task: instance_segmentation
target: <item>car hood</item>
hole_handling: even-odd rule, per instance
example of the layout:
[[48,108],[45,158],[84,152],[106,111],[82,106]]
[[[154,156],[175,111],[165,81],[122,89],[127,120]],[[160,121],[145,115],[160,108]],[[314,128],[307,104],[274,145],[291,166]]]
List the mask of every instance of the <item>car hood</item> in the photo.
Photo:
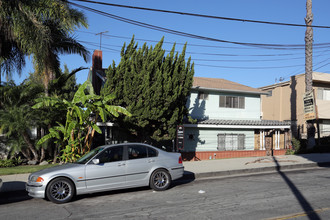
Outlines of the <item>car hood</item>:
[[77,168],[80,168],[86,165],[83,164],[67,163],[68,164],[60,165],[44,169],[31,174],[31,175],[36,176],[41,176],[47,174],[54,173],[52,172],[60,173],[64,172],[66,173],[70,170]]

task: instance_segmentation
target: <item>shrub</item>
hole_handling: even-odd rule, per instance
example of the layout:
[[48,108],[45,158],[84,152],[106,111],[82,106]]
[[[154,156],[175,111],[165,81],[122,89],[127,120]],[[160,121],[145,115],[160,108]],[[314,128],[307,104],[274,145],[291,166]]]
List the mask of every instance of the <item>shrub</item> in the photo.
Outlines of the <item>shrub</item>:
[[287,155],[291,155],[295,154],[295,151],[292,149],[287,149],[286,153],[284,154]]
[[297,138],[292,137],[292,142],[294,153],[299,153],[301,150],[301,145],[300,140],[296,139]]
[[5,159],[7,160],[0,160],[0,168],[12,167],[16,166],[15,165],[14,161],[10,159]]
[[16,166],[18,166],[22,164],[23,162],[23,161],[20,156],[18,157],[16,157],[12,158],[13,164]]

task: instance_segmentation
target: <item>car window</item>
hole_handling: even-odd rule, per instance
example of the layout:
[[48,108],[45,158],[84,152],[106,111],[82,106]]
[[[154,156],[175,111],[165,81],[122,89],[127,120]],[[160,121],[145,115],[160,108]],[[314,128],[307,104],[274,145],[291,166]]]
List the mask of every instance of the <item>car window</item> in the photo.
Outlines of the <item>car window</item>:
[[147,146],[148,156],[149,157],[157,157],[158,155],[158,151],[155,150],[155,149],[148,147]]
[[105,148],[103,147],[100,147],[96,148],[90,151],[90,152],[86,154],[82,157],[78,159],[75,163],[84,164],[87,162],[93,157]]
[[129,145],[128,148],[128,158],[131,159],[135,159],[146,158],[147,156],[147,150],[146,146],[140,145]]
[[121,161],[123,158],[123,148],[122,146],[118,146],[116,147],[112,147],[105,150],[98,156],[98,158],[100,161],[100,163],[106,163],[110,162]]

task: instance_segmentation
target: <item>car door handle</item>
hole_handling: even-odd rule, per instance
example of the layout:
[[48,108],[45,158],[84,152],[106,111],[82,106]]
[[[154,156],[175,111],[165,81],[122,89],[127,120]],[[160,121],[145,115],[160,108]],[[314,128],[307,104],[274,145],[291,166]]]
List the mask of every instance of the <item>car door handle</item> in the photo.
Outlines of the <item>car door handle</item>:
[[127,164],[125,163],[118,163],[118,166],[125,166]]
[[148,159],[148,163],[151,163],[156,161],[154,159],[150,159],[149,161]]

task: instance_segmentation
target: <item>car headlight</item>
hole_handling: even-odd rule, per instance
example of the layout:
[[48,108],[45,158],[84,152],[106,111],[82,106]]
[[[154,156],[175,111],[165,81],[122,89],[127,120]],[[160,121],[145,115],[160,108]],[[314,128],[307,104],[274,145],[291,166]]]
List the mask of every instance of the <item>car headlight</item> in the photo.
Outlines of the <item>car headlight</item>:
[[36,182],[41,183],[45,180],[41,177],[39,176],[32,176],[31,178],[31,182]]

